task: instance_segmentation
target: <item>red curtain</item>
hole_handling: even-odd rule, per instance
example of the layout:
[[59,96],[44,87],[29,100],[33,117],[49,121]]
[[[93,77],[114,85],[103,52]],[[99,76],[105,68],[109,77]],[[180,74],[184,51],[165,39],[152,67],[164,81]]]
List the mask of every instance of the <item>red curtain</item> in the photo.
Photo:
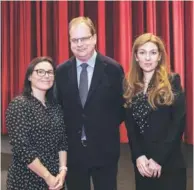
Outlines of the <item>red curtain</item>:
[[[193,144],[193,85],[194,40],[194,2],[190,1],[132,1],[82,1],[77,1],[19,1],[1,2],[1,15],[2,21],[1,34],[2,44],[1,42],[2,78],[2,133],[6,135],[5,116],[5,111],[11,99],[21,92],[23,84],[26,68],[32,58],[42,55],[47,55],[53,57],[57,64],[69,58],[72,54],[69,49],[68,26],[68,22],[74,17],[82,15],[90,17],[96,26],[98,36],[97,49],[104,54],[114,58],[121,64],[126,73],[130,66],[130,62],[132,43],[137,36],[145,32],[151,32],[162,37],[163,41],[165,42],[170,61],[170,66],[172,70],[180,74],[186,95],[187,111],[187,125],[184,137],[187,143]],[[127,142],[126,130],[123,124],[120,129],[121,135],[121,142]]]

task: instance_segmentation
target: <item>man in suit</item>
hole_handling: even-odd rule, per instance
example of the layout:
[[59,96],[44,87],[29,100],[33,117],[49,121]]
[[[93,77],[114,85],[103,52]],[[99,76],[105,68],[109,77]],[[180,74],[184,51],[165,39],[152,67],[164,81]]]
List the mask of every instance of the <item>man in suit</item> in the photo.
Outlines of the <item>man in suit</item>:
[[95,50],[95,46],[97,41],[96,31],[93,22],[87,17],[76,17],[69,24],[70,45],[74,56],[57,68],[56,75],[56,87],[58,100],[62,107],[64,114],[64,119],[67,126],[68,144],[68,172],[66,181],[67,183],[68,190],[90,190],[90,177],[92,179],[95,190],[116,190],[117,185],[116,180],[118,163],[120,151],[119,125],[124,119],[122,82],[124,74],[121,65],[114,60],[106,56],[104,56]]

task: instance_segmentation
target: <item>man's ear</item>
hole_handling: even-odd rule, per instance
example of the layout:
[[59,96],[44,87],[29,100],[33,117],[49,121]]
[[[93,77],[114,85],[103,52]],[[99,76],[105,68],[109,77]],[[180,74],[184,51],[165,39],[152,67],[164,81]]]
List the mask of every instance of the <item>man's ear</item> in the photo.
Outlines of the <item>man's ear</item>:
[[97,35],[95,34],[94,33],[93,38],[95,42],[96,45],[97,42]]

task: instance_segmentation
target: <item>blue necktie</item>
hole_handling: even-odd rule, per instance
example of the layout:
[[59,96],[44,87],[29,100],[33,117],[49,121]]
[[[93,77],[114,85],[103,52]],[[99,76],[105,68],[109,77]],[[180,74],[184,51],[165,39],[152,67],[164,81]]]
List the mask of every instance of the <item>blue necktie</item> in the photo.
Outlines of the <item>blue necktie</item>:
[[[88,65],[87,63],[83,63],[81,64],[82,70],[80,74],[79,89],[79,93],[82,105],[83,108],[84,106],[87,98],[88,92],[88,76],[87,69]],[[82,133],[81,140],[86,140],[85,129],[83,125],[82,129]]]

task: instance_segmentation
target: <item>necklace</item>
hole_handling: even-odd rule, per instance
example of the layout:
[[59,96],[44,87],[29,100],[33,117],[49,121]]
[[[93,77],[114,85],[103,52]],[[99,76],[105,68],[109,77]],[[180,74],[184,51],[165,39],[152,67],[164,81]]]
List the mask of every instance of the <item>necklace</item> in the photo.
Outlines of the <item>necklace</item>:
[[144,84],[149,84],[150,80],[146,80],[145,77],[143,80]]

